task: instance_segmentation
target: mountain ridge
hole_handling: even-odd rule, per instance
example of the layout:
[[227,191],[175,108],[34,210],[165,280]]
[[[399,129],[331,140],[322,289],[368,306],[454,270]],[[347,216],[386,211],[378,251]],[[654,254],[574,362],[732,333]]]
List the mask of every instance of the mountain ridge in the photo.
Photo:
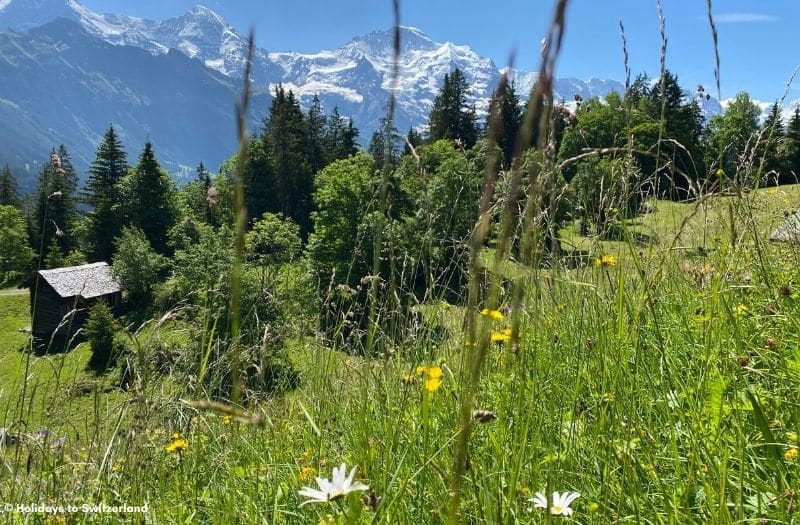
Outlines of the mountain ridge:
[[[198,68],[214,72],[227,87],[224,95],[199,88],[197,93],[191,93],[191,86],[181,84],[178,95],[210,96],[196,106],[210,108],[219,120],[208,128],[216,130],[228,125],[222,109],[230,115],[236,90],[241,83],[247,51],[247,39],[221,16],[207,7],[198,4],[182,15],[162,20],[151,20],[118,14],[98,14],[74,0],[0,0],[0,29],[11,26],[14,31],[31,31],[47,18],[64,17],[83,28],[88,36],[121,49],[134,48],[145,51],[157,61],[147,66],[159,70],[158,57],[168,56],[175,50]],[[280,84],[294,92],[305,108],[314,96],[319,97],[327,114],[336,106],[342,115],[351,117],[361,132],[360,141],[366,144],[384,116],[393,80],[393,33],[391,29],[374,31],[353,38],[334,49],[308,53],[255,49],[252,72],[253,90],[261,98],[253,104],[251,122],[255,129],[266,115],[270,93]],[[482,57],[467,45],[435,41],[417,27],[402,27],[395,125],[402,133],[412,127],[424,130],[431,107],[445,75],[457,67],[464,73],[471,90],[470,100],[481,117],[485,114],[490,97],[505,70],[512,74],[520,100],[525,101],[538,73],[498,68],[490,58]],[[572,106],[575,94],[585,99],[595,96],[603,97],[612,91],[624,92],[624,85],[616,80],[591,77],[589,79],[557,78],[554,83],[555,99]],[[235,145],[224,155],[217,150],[208,159],[186,157],[194,149],[184,144],[188,139],[184,134],[173,133],[158,150],[170,169],[184,172],[201,160],[213,168],[235,151]],[[98,128],[84,119],[77,127],[53,128],[53,133],[36,133],[35,143],[54,139],[60,133],[64,144],[81,143],[78,167],[85,169],[94,153],[85,144],[98,141],[109,122]],[[149,127],[153,135],[165,136],[163,119],[153,113],[153,107],[143,103],[128,109],[142,109],[138,116],[129,115],[128,125],[138,130],[130,136],[140,138]],[[6,86],[0,85],[0,111],[23,113],[30,110],[24,90],[10,94]],[[64,83],[90,82],[104,72],[92,71],[88,79],[69,67],[64,73]],[[723,107],[714,99],[703,106],[707,116],[722,111]],[[80,104],[76,102],[71,121],[81,121]],[[53,144],[39,144],[41,159]],[[30,115],[17,116],[17,120],[38,120]],[[109,64],[92,64],[90,68],[107,69]],[[128,104],[123,90],[117,103]],[[49,129],[45,115],[38,119]],[[7,50],[10,57],[19,51]],[[139,144],[131,143],[128,148],[137,148]]]

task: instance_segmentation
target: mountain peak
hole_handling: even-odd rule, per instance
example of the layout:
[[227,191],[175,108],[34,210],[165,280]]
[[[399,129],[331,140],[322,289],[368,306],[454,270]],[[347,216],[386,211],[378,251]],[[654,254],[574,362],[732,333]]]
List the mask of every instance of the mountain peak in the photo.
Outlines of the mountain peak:
[[[393,52],[394,28],[378,31],[373,31],[365,35],[354,37],[349,44],[354,44],[368,48],[379,55],[386,56],[390,56]],[[437,44],[418,28],[412,27],[400,26],[400,35],[401,53],[411,50],[431,50],[436,48]]]
[[219,25],[224,26],[228,25],[226,21],[220,15],[208,8],[202,5],[197,4],[186,14],[194,18],[198,18],[210,21]]

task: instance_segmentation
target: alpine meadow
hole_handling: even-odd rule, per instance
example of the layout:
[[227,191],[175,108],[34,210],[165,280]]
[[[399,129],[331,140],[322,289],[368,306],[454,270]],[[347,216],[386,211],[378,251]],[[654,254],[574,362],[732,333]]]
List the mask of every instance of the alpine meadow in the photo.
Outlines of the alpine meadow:
[[[670,18],[677,0],[653,0],[647,10],[658,52],[647,60],[658,69],[638,72],[640,32],[622,0],[601,3],[612,16],[621,80],[558,78],[557,71],[579,41],[589,68],[593,34],[571,35],[591,17],[583,0],[548,2],[544,35],[532,28],[500,67],[468,46],[438,41],[401,22],[417,1],[370,2],[392,25],[321,52],[265,50],[253,1],[249,37],[206,6],[169,19],[164,6],[129,4],[130,14],[97,14],[107,0],[0,0],[0,523],[26,524],[591,524],[798,523],[800,503],[800,101],[791,68],[770,103],[744,89],[724,98],[727,63],[746,59],[725,54],[726,30],[736,24],[779,24],[777,14],[727,12],[710,0],[698,11],[712,83],[688,77],[680,56],[687,21]],[[267,14],[291,28],[287,7]],[[527,72],[523,57],[533,49],[537,68]]]

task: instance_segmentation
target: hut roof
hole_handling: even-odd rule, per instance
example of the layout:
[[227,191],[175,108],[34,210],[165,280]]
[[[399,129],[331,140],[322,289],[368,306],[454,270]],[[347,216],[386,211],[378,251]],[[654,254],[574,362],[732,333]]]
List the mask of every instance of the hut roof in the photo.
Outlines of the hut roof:
[[800,242],[800,211],[799,211],[789,217],[769,236],[769,240],[794,243]]
[[121,285],[112,275],[108,264],[103,262],[80,266],[60,268],[49,270],[43,270],[38,273],[62,298],[69,298],[78,296],[87,299],[114,293],[121,291]]

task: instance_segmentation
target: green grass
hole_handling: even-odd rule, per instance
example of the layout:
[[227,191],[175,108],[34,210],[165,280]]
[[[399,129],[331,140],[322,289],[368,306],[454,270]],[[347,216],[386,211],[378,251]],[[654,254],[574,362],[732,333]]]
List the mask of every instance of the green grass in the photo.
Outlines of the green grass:
[[46,427],[56,434],[65,435],[72,440],[84,440],[104,431],[106,422],[118,411],[120,404],[125,402],[125,396],[112,387],[113,379],[109,376],[97,376],[85,369],[90,357],[89,347],[84,342],[68,353],[55,354],[38,357],[26,352],[29,335],[19,330],[30,329],[29,298],[27,293],[23,295],[0,294],[0,386],[0,427],[12,427],[26,433],[32,433],[41,427]]
[[[549,518],[527,501],[537,491],[579,490],[573,520],[578,523],[690,523],[793,522],[800,463],[795,455],[800,424],[800,342],[797,247],[759,242],[800,200],[800,187],[783,187],[775,193],[761,189],[742,200],[712,199],[705,204],[656,202],[656,212],[633,220],[629,228],[654,239],[650,245],[571,238],[593,255],[616,253],[619,264],[533,271],[514,266],[513,275],[526,281],[525,309],[520,309],[520,347],[493,343],[472,408],[495,412],[497,418],[473,428],[461,507],[464,523],[540,523]],[[428,331],[372,360],[327,349],[313,338],[298,337],[287,344],[302,379],[299,389],[246,407],[263,418],[263,427],[224,419],[224,414],[191,408],[180,398],[203,399],[202,393],[175,381],[171,374],[154,378],[146,392],[95,391],[71,398],[66,392],[87,378],[85,344],[68,354],[35,359],[17,351],[26,338],[15,331],[27,323],[27,297],[0,297],[3,385],[12,385],[2,399],[12,413],[18,399],[24,401],[26,425],[65,429],[71,439],[66,447],[53,450],[30,443],[7,451],[0,463],[0,501],[148,505],[151,523],[439,523],[446,520],[465,359],[470,350],[460,332],[464,309],[436,301],[419,308]],[[353,498],[301,507],[297,490],[342,463],[358,467],[357,478],[370,485],[375,510]],[[148,328],[140,337],[145,353],[162,343],[179,347],[201,336],[191,318]],[[442,387],[429,393],[416,367],[441,366]],[[74,514],[75,523],[113,523],[131,516]],[[175,431],[187,440],[189,448],[177,454],[165,451]],[[508,320],[481,320],[485,335],[506,328]],[[20,399],[18,387],[29,358],[28,393]],[[737,243],[730,243],[729,202],[733,204]]]

